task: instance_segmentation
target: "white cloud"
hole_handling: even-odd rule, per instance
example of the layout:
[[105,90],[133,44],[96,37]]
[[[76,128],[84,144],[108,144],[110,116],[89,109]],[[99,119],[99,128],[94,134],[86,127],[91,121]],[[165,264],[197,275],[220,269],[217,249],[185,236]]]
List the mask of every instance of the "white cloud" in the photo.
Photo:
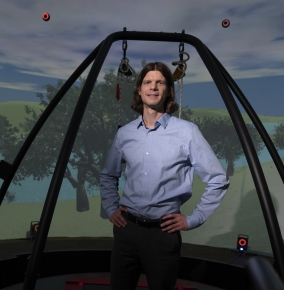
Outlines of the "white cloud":
[[45,92],[41,89],[38,88],[40,87],[36,84],[23,82],[16,82],[12,83],[6,82],[0,82],[0,87],[2,88],[18,90],[28,91],[35,92]]
[[[267,67],[267,62],[284,62],[283,41],[273,42],[275,38],[284,36],[284,29],[283,14],[284,2],[271,2],[252,0],[248,3],[244,0],[237,3],[220,0],[209,1],[159,0],[150,1],[116,0],[102,0],[66,1],[45,0],[47,1],[33,1],[28,9],[18,1],[6,1],[1,4],[0,21],[0,41],[5,44],[0,47],[0,63],[7,63],[15,65],[24,73],[64,79],[68,78],[77,67],[100,42],[111,33],[121,31],[125,26],[130,31],[181,32],[184,28],[186,33],[196,36],[204,42],[228,70],[233,69],[234,74],[251,77],[259,75],[283,74],[283,69]],[[161,43],[153,42],[129,41],[128,52],[131,63],[136,69],[140,69],[140,62],[143,56],[147,55],[147,60],[159,59],[170,64],[172,60],[177,59],[178,43]],[[185,82],[210,80],[210,77],[197,55],[189,61],[188,76]],[[113,44],[102,70],[117,67],[122,56],[121,41]],[[252,70],[236,66],[236,61],[246,55],[253,55],[259,63],[259,69]],[[49,12],[51,16],[50,21],[44,22],[41,18],[42,12]],[[221,23],[226,17],[232,22],[228,28],[222,28]],[[192,56],[196,54],[192,47],[185,45],[186,49]]]

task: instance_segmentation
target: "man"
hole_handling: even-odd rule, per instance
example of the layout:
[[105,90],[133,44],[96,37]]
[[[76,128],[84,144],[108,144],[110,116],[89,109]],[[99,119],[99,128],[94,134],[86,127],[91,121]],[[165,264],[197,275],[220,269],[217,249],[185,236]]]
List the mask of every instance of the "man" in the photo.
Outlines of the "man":
[[[133,121],[119,129],[111,148],[107,162],[101,173],[101,194],[103,206],[113,224],[114,242],[111,264],[111,279],[112,289],[135,289],[142,269],[145,272],[150,290],[173,290],[176,282],[180,256],[181,239],[180,231],[192,229],[201,225],[216,208],[220,203],[228,187],[229,182],[224,170],[210,147],[195,124],[177,118],[170,115],[176,111],[178,107],[175,101],[174,84],[171,72],[167,66],[162,63],[148,63],[143,69],[138,77],[133,101],[131,108],[141,114],[138,119]],[[191,197],[194,170],[198,173],[202,180],[208,184],[200,202],[192,214],[187,216],[180,213],[180,206]],[[121,198],[117,192],[117,181],[121,174],[122,163],[126,163],[125,174],[125,185]]]

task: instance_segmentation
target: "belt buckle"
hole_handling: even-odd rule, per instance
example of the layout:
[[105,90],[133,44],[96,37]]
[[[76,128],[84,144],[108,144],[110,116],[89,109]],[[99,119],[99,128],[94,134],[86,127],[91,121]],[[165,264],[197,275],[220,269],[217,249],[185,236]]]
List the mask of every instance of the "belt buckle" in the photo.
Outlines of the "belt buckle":
[[143,226],[145,227],[147,223],[145,219],[140,218],[136,218],[136,225],[144,227]]

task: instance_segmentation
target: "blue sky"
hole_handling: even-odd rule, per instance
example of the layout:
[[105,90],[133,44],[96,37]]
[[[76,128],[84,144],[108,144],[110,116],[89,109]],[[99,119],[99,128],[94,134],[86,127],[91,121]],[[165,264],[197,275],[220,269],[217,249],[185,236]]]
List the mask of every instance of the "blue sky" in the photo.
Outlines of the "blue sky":
[[[261,96],[262,102],[256,102],[257,106],[261,103],[266,114],[282,115],[279,103],[283,94],[283,87],[279,82],[284,74],[284,1],[271,1],[241,0],[237,2],[224,0],[198,1],[176,0],[145,0],[141,1],[129,0],[86,0],[82,1],[54,0],[37,1],[31,0],[2,0],[0,14],[0,101],[18,100],[35,100],[36,92],[43,90],[42,85],[48,83],[56,83],[57,79],[67,79],[92,50],[108,35],[125,27],[130,31],[181,32],[184,28],[186,33],[196,36],[206,44],[236,80],[252,79],[244,83],[244,90],[254,94],[249,97],[256,100],[263,91],[263,84],[275,91],[265,102],[266,96]],[[139,42],[129,41],[127,54],[133,67],[139,70],[142,59],[164,61],[174,70],[171,62],[178,59],[178,43]],[[185,49],[191,57],[188,63],[188,70],[184,81],[188,88],[203,88],[208,87],[206,95],[214,94],[210,86],[211,78],[193,47],[186,45]],[[121,42],[116,42],[112,47],[98,79],[102,81],[103,73],[111,68],[117,68],[122,56]],[[43,12],[50,12],[50,21],[46,22],[40,18]],[[222,28],[221,21],[228,18],[232,24],[227,28]],[[199,105],[205,107],[210,103],[205,101]],[[254,86],[260,88],[254,90],[249,87]],[[274,102],[274,108],[269,109]]]
[[[245,95],[253,107],[256,113],[261,115],[276,116],[284,116],[284,103],[283,99],[284,85],[284,76],[273,76],[271,77],[248,78],[244,79],[236,79],[237,84]],[[224,103],[214,83],[212,82],[206,82],[204,83],[200,83],[186,84],[183,89],[184,93],[183,102],[182,102],[184,106],[188,105],[189,108],[221,108],[225,109]],[[245,112],[243,108],[240,105],[241,112]]]

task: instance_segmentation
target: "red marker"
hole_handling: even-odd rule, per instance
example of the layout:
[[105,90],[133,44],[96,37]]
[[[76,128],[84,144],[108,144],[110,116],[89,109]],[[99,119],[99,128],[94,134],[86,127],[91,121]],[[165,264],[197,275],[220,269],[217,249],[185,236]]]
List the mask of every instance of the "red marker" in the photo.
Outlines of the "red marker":
[[243,239],[241,239],[238,241],[239,245],[243,247],[246,246],[247,242],[247,240],[242,238]]
[[229,27],[230,25],[230,21],[228,19],[224,19],[222,22],[222,26],[225,28]]
[[46,12],[45,11],[42,15],[42,19],[45,21],[49,21],[50,19],[50,14]]

